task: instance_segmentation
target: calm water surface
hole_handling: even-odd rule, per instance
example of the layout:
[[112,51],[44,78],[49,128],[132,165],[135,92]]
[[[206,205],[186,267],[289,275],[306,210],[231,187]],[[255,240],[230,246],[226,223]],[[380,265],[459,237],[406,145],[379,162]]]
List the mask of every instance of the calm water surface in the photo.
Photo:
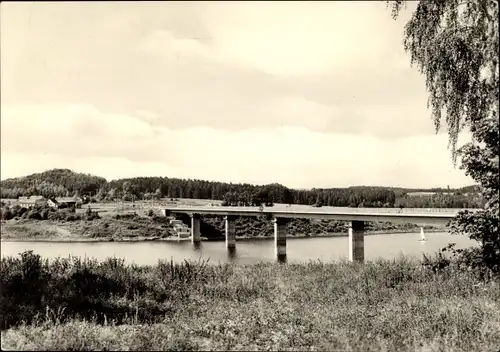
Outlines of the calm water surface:
[[[250,264],[275,261],[274,244],[273,238],[260,240],[237,240],[236,253],[228,253],[223,242],[203,242],[195,247],[190,241],[172,242],[97,242],[93,243],[85,242],[78,243],[58,242],[1,242],[1,256],[15,256],[22,251],[29,250],[48,258],[75,256],[92,257],[102,260],[114,256],[124,258],[126,262],[147,265],[156,264],[159,259],[173,260],[177,262],[187,259],[209,259],[210,263],[222,263],[231,262],[241,264]],[[447,233],[426,233],[428,241],[420,242],[418,233],[409,233],[405,234],[384,234],[365,236],[365,260],[373,260],[378,258],[391,259],[401,255],[422,257],[422,253],[432,254],[451,242],[455,242],[458,249],[478,244],[464,236],[453,236]],[[331,237],[329,238],[288,238],[287,243],[287,262],[302,262],[311,260],[334,261],[348,258],[348,237]]]

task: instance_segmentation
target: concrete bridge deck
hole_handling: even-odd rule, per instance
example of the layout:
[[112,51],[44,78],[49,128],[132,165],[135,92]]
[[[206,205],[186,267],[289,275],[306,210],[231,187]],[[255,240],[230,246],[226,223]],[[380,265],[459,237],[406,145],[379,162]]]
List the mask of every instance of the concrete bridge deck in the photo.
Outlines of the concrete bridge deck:
[[286,218],[290,219],[297,218],[322,219],[345,221],[377,221],[399,223],[410,223],[420,225],[444,225],[456,216],[461,209],[430,209],[368,208],[344,208],[326,207],[316,208],[308,206],[290,206],[266,207],[261,211],[256,207],[235,207],[213,206],[169,206],[167,207],[160,207],[164,212],[220,216],[254,216],[269,215],[275,218]]
[[[410,223],[422,226],[427,225],[445,225],[456,216],[458,212],[466,209],[444,209],[374,208],[346,208],[324,207],[317,208],[309,206],[295,205],[289,206],[280,204],[272,207],[265,207],[261,210],[257,207],[193,206],[178,206],[174,205],[158,207],[166,216],[177,213],[189,214],[192,220],[191,229],[191,236],[192,242],[199,242],[201,238],[200,229],[200,215],[225,216],[226,248],[235,249],[236,241],[234,221],[237,216],[257,216],[266,215],[273,219],[274,225],[276,253],[279,259],[286,256],[286,233],[288,220],[296,218],[323,219],[342,221],[350,221],[349,234],[349,257],[351,261],[364,261],[364,222],[375,222]],[[473,211],[475,209],[467,209]]]

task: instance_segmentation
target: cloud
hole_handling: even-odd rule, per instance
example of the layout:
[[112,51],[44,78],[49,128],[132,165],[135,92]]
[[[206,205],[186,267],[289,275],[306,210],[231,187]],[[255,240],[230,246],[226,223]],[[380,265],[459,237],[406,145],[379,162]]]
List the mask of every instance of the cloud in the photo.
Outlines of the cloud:
[[145,110],[138,110],[134,113],[136,113],[136,115],[146,121],[151,122],[149,123],[154,123],[159,121],[159,115],[151,111]]
[[259,183],[279,182],[291,187],[327,187],[357,185],[396,185],[412,187],[459,186],[472,182],[460,171],[452,168],[446,136],[424,136],[386,140],[350,134],[313,132],[303,127],[287,125],[271,128],[255,128],[235,133],[208,127],[199,127],[177,130],[152,125],[137,116],[104,113],[89,105],[41,106],[19,107],[2,109],[2,161],[2,178],[21,175],[54,167],[70,167],[81,172],[91,172],[109,178],[132,176],[162,176]]
[[295,187],[327,187],[365,184],[423,186],[464,185],[472,181],[451,166],[446,134],[435,135],[426,105],[427,95],[423,78],[410,64],[401,42],[405,18],[393,22],[383,3],[343,2],[156,2],[126,3],[104,2],[86,3],[9,3],[1,6],[2,177],[17,176],[53,167],[67,167],[108,177],[151,175],[262,183],[279,182]]
[[[55,168],[68,168],[76,172],[89,173],[94,175],[106,177],[108,180],[122,178],[149,175],[163,176],[178,173],[178,169],[165,163],[153,162],[136,162],[120,157],[92,157],[88,156],[76,157],[71,157],[58,154],[44,153],[12,153],[8,152],[2,155],[1,165],[2,169],[2,179],[13,177],[23,176]],[[140,170],[146,170],[141,174]]]
[[186,60],[186,55],[215,59],[214,53],[211,53],[210,48],[197,39],[193,38],[176,38],[172,31],[162,30],[155,30],[138,43],[137,48],[139,51],[143,51],[147,53],[158,54],[162,55],[166,59],[179,61],[181,54],[182,56],[182,60]]
[[328,2],[258,3],[199,3],[158,2],[130,4],[106,3],[11,3],[4,5],[2,13],[2,105],[61,104],[89,104],[101,110],[132,116],[139,111],[149,111],[159,117],[151,123],[173,129],[181,129],[204,126],[233,131],[242,131],[248,128],[270,128],[285,125],[298,125],[320,132],[351,133],[387,138],[432,134],[433,128],[425,105],[427,97],[423,79],[410,65],[401,43],[403,21],[393,21],[382,3]]
[[250,3],[240,2],[232,4],[215,2],[203,4],[197,7],[200,14],[214,41],[213,47],[218,59],[256,68],[268,73],[287,76],[294,75],[315,74],[359,66],[375,69],[382,63],[388,59],[387,55],[397,55],[401,50],[390,52],[386,36],[394,37],[393,29],[402,27],[401,21],[391,22],[390,16],[383,3],[377,2],[368,3],[350,2],[329,3],[325,2],[272,2]]

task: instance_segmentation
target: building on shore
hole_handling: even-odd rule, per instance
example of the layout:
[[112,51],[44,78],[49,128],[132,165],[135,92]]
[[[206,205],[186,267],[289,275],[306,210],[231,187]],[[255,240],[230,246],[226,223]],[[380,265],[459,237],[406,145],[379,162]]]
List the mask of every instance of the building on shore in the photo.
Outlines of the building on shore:
[[69,208],[81,208],[83,203],[82,199],[78,197],[59,197],[55,198],[52,198],[47,201],[48,206],[58,209]]
[[11,204],[14,205],[18,205],[25,208],[29,208],[35,206],[42,206],[47,204],[47,199],[42,196],[33,195],[35,196],[25,197],[19,197],[17,204]]

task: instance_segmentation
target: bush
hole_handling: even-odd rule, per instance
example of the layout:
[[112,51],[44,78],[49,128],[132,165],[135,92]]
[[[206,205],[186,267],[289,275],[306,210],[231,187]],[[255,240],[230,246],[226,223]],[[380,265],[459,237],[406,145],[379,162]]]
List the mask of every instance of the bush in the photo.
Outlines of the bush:
[[451,243],[440,250],[433,258],[429,258],[424,255],[423,266],[429,268],[436,273],[440,271],[446,270],[450,267],[455,267],[457,270],[473,272],[481,280],[491,281],[496,277],[497,273],[488,266],[485,265],[482,247],[473,247],[462,249],[455,249],[455,243]]
[[90,210],[90,214],[88,211],[84,214],[76,214],[75,209],[71,208],[56,209],[48,206],[38,206],[29,209],[17,207],[10,208],[1,208],[1,216],[2,220],[8,220],[19,217],[25,219],[58,221],[76,221],[84,219],[90,221],[101,218],[97,212]]
[[89,214],[86,214],[86,220],[93,221],[91,220],[101,219],[100,214],[99,216],[98,212],[94,211]]
[[113,217],[117,220],[123,219],[128,220],[133,219],[137,217],[137,214],[135,213],[131,213],[133,214],[117,214]]
[[9,220],[15,217],[15,214],[13,212],[12,213],[8,207],[4,207],[0,209],[1,215],[1,219],[4,220]]
[[42,216],[41,216],[40,212],[35,209],[30,209],[26,214],[26,218],[29,219],[38,220],[42,220]]
[[96,219],[100,219],[100,217],[97,211],[92,211],[91,207],[89,206],[86,211],[85,214],[85,219],[91,221]]
[[96,316],[101,323],[105,316],[120,323],[127,322],[129,317],[134,316],[138,307],[150,307],[146,309],[141,309],[137,318],[145,322],[159,321],[171,311],[171,305],[164,305],[165,300],[179,303],[188,296],[190,291],[185,288],[208,279],[204,274],[206,267],[204,262],[192,263],[188,261],[179,264],[159,262],[156,268],[132,266],[125,266],[123,259],[109,258],[103,262],[80,258],[58,259],[52,262],[42,261],[41,257],[30,250],[21,254],[19,258],[3,257],[1,261],[1,289],[0,305],[2,329],[24,322],[28,323],[36,321],[37,317],[44,315],[45,307],[54,308],[64,307],[64,315],[58,318],[63,319],[80,317],[89,319]]

